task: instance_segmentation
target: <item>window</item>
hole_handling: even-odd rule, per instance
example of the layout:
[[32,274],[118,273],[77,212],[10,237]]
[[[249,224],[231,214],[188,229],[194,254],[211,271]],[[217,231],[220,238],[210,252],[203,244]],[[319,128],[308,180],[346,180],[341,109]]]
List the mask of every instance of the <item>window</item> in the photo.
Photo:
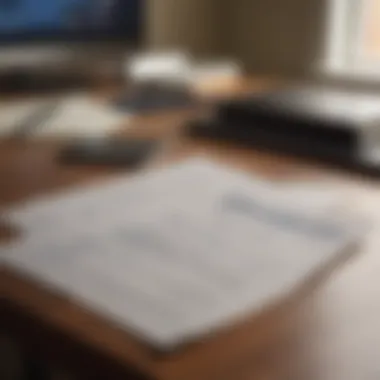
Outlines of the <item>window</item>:
[[380,0],[368,0],[365,2],[369,4],[367,4],[364,10],[364,15],[361,28],[362,28],[361,37],[361,55],[365,61],[374,62],[380,63]]
[[329,71],[371,76],[375,75],[380,77],[380,0],[327,0],[329,4],[329,9],[327,35],[327,58],[324,62],[324,65]]

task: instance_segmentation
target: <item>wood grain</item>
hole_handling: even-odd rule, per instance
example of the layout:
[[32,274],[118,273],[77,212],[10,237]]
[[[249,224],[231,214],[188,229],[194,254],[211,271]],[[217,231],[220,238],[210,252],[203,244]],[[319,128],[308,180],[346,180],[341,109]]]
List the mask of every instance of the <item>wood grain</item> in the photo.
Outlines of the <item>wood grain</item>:
[[[57,294],[21,274],[1,268],[0,279],[1,309],[0,326],[20,341],[22,345],[50,362],[79,374],[79,378],[190,380],[299,380],[352,380],[380,378],[380,362],[378,356],[380,352],[380,240],[376,236],[377,226],[360,252],[337,271],[324,275],[312,289],[258,315],[245,318],[240,324],[172,353],[159,353],[137,340],[127,332],[120,330],[74,301]],[[135,119],[131,128],[119,136],[150,136],[162,139],[164,148],[148,166],[164,165],[195,155],[205,155],[226,165],[279,180],[303,178],[334,178],[347,188],[356,186],[372,215],[377,219],[380,208],[380,194],[375,183],[283,156],[235,148],[224,145],[188,141],[181,133],[181,125],[195,113],[184,111]],[[100,181],[119,172],[96,168],[66,167],[59,165],[55,159],[60,143],[4,141],[0,143],[0,206],[5,207],[34,197],[92,181]],[[17,238],[17,233],[0,217],[0,239]]]

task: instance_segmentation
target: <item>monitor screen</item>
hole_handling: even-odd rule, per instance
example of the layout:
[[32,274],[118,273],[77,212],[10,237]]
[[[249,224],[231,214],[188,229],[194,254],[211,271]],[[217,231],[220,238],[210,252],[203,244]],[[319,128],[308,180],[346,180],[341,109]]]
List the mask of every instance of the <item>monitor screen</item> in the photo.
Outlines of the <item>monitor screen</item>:
[[58,40],[69,40],[128,39],[136,41],[138,37],[141,24],[141,0],[0,0],[0,42]]

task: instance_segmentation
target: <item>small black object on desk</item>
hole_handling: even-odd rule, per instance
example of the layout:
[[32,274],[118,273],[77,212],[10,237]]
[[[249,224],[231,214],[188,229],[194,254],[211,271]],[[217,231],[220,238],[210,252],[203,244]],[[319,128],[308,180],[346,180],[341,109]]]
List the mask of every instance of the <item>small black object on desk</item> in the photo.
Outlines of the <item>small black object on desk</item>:
[[145,163],[158,148],[160,143],[156,140],[150,139],[136,139],[96,138],[86,138],[88,139],[79,140],[69,143],[62,150],[59,155],[59,159],[63,164],[84,165],[117,166],[131,168],[136,168]]
[[136,113],[145,113],[170,110],[178,108],[184,108],[193,106],[197,104],[197,99],[187,88],[174,86],[168,86],[156,84],[140,85],[124,94],[123,94],[114,100],[114,105],[119,109],[127,112]]
[[0,73],[0,93],[12,95],[29,93],[36,94],[46,94],[79,89],[83,88],[87,88],[91,85],[91,81],[84,75],[72,72],[38,71],[31,69],[19,69],[8,70]]

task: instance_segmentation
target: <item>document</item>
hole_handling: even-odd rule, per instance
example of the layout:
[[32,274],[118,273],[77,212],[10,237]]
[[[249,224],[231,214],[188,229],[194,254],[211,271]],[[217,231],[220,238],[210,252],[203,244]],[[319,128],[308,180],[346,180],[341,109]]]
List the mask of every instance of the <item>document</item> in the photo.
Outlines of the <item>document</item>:
[[30,202],[7,212],[8,219],[24,231],[24,237],[10,245],[1,247],[1,257],[4,264],[31,276],[74,299],[145,341],[162,350],[170,350],[223,328],[263,310],[291,294],[313,275],[344,253],[346,248],[360,237],[358,223],[346,217],[340,220],[335,211],[332,216],[321,210],[323,202],[330,207],[332,199],[320,198],[313,192],[314,201],[319,203],[318,209],[291,202],[293,189],[286,190],[275,184],[225,168],[199,157],[168,168],[158,169],[131,177],[111,180],[102,186],[94,186]]
[[11,137],[21,132],[21,129],[28,127],[28,121],[32,119],[35,114],[48,105],[48,101],[41,99],[33,100],[14,101],[2,102],[0,104],[0,138],[6,138]]
[[42,138],[75,138],[98,137],[107,137],[122,127],[127,125],[130,117],[114,108],[110,105],[103,102],[92,99],[91,96],[83,94],[74,94],[61,99],[58,103],[55,110],[36,130],[32,137],[39,139]]

